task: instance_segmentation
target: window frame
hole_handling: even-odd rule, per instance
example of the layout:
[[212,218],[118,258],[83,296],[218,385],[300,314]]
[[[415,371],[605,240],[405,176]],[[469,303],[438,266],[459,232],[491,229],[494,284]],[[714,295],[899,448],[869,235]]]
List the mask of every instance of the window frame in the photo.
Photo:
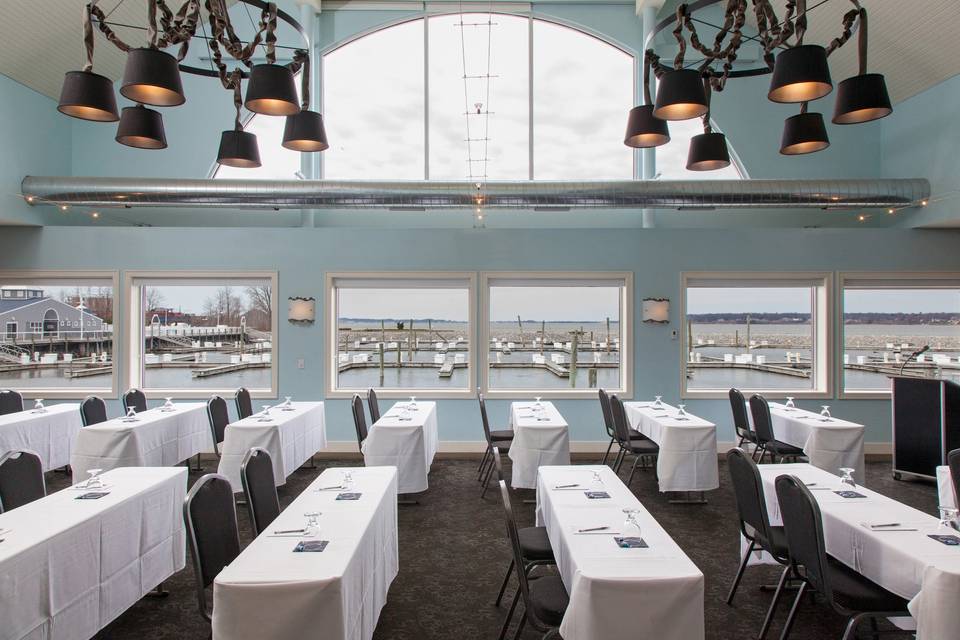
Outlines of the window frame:
[[[73,280],[101,279],[110,281],[112,289],[113,313],[113,324],[112,370],[110,387],[88,387],[72,389],[68,387],[32,388],[20,388],[9,385],[26,399],[44,398],[49,399],[81,399],[91,395],[96,395],[105,399],[119,399],[120,373],[124,327],[120,301],[119,272],[114,270],[2,270],[0,274],[0,282],[6,283],[10,281],[53,280],[59,279]],[[18,328],[21,323],[18,319]]]
[[271,321],[271,388],[267,390],[259,389],[250,391],[252,398],[277,398],[279,393],[279,319],[280,311],[278,307],[279,293],[278,271],[204,271],[180,270],[124,271],[124,290],[127,300],[123,307],[123,323],[127,330],[126,374],[124,380],[126,387],[139,389],[150,399],[170,396],[186,399],[205,399],[213,395],[226,395],[235,392],[236,388],[157,388],[147,389],[143,387],[143,371],[141,367],[144,324],[139,281],[153,279],[184,280],[187,285],[190,280],[230,279],[271,280],[271,307],[273,311]]
[[551,389],[547,388],[493,389],[489,388],[490,290],[490,280],[514,279],[521,280],[541,279],[546,280],[575,280],[620,279],[624,281],[621,300],[620,337],[620,388],[606,390],[624,399],[633,398],[635,357],[634,332],[634,288],[632,271],[578,271],[574,272],[540,271],[485,271],[480,273],[479,344],[485,346],[480,351],[478,373],[481,392],[488,398],[511,399],[529,398],[535,395],[548,399],[596,399],[598,389]]
[[475,399],[475,383],[478,370],[476,317],[477,309],[477,272],[429,271],[382,272],[345,271],[341,272],[326,272],[325,277],[326,325],[325,356],[325,397],[330,398],[351,398],[356,394],[364,395],[368,389],[340,388],[338,384],[337,360],[338,306],[336,280],[363,279],[394,280],[398,281],[416,279],[458,282],[466,280],[468,295],[467,321],[468,325],[467,334],[470,339],[467,362],[467,374],[468,386],[464,388],[376,388],[377,396],[383,398],[407,398],[411,396],[424,394],[443,399]]
[[812,350],[816,357],[814,387],[810,389],[777,389],[745,388],[741,389],[745,394],[760,393],[769,399],[789,397],[815,399],[833,399],[835,364],[835,317],[834,272],[814,271],[754,272],[744,271],[732,272],[711,271],[707,272],[681,272],[680,309],[681,334],[679,342],[681,399],[728,399],[728,389],[688,389],[687,368],[690,345],[688,345],[687,294],[689,287],[690,280],[716,280],[716,287],[733,286],[738,282],[763,282],[765,286],[774,287],[788,284],[790,280],[808,279],[820,281],[811,301],[812,330],[814,343]]

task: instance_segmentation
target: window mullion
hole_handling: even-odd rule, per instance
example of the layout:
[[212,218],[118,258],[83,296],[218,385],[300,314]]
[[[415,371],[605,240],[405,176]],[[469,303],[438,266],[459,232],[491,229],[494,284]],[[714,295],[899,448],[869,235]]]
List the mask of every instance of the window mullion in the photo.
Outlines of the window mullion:
[[430,112],[429,89],[429,18],[426,14],[426,9],[423,21],[423,46],[424,44],[423,57],[424,91],[424,174],[425,180],[430,180],[430,120],[429,116]]

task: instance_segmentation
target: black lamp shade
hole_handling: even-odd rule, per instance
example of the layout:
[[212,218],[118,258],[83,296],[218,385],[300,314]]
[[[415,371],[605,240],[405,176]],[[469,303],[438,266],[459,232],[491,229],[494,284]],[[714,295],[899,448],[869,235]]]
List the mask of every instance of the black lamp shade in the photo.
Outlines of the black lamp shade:
[[222,165],[240,168],[258,168],[261,164],[256,136],[251,133],[239,130],[228,130],[222,132],[217,162]]
[[694,136],[691,140],[686,168],[692,171],[708,171],[721,169],[731,165],[725,137],[722,133],[711,132]]
[[799,155],[816,152],[827,148],[830,144],[821,113],[808,112],[792,116],[786,119],[782,135],[780,153],[784,155]]
[[884,76],[880,74],[871,73],[854,76],[841,81],[839,85],[832,122],[836,124],[854,124],[866,122],[882,118],[892,113],[892,107],[885,83]]
[[701,74],[693,68],[667,71],[660,80],[657,93],[653,115],[662,120],[685,120],[703,116],[708,110]]
[[249,110],[256,113],[279,116],[288,116],[298,113],[300,109],[293,73],[290,69],[282,65],[270,64],[260,64],[252,67],[248,84],[244,105]]
[[768,97],[771,101],[782,103],[797,103],[815,100],[828,94],[833,90],[825,48],[818,45],[801,45],[782,51],[777,55],[771,81]]
[[157,111],[138,105],[134,107],[125,107],[122,112],[115,141],[127,146],[143,149],[163,149],[167,147],[161,113]]
[[163,51],[139,47],[128,52],[120,93],[126,98],[139,103],[157,106],[177,106],[183,104],[186,100],[183,90],[178,63],[175,57]]
[[57,110],[66,115],[85,120],[101,122],[116,122],[119,117],[112,81],[107,77],[87,71],[69,71],[65,75]]
[[653,105],[639,105],[630,110],[624,141],[625,146],[636,148],[649,148],[663,145],[670,141],[670,137],[667,122],[653,116]]
[[307,110],[302,110],[298,113],[287,117],[283,134],[282,147],[296,151],[307,152],[318,152],[329,148],[325,131],[322,114]]

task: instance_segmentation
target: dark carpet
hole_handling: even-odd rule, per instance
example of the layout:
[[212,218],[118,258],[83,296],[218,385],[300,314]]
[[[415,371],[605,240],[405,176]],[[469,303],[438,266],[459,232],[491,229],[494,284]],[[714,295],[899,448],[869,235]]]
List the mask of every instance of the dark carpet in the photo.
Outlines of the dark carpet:
[[[493,490],[481,501],[475,475],[477,460],[437,459],[430,474],[430,490],[420,498],[420,504],[399,508],[400,572],[392,586],[375,635],[376,640],[408,640],[496,639],[507,606],[493,607],[493,601],[510,557],[499,497]],[[706,638],[716,640],[755,638],[771,596],[759,587],[777,581],[778,567],[752,567],[747,570],[733,607],[723,603],[738,562],[738,536],[733,495],[724,466],[720,467],[721,489],[708,493],[707,505],[675,505],[657,491],[652,472],[637,472],[632,488],[642,502],[705,574]],[[96,638],[123,640],[203,639],[209,637],[209,626],[198,614],[192,569],[189,565],[165,583],[170,595],[165,598],[145,598],[101,632]],[[866,486],[933,515],[936,511],[936,488],[928,483],[892,481],[889,462],[867,464]],[[823,603],[804,598],[791,639],[841,638],[844,620]],[[279,491],[282,505],[289,504],[324,467],[358,464],[355,460],[318,462],[317,469],[300,468]],[[533,504],[514,503],[522,524],[533,524]],[[48,490],[59,490],[68,483],[61,473],[48,473]],[[245,508],[239,512],[242,541],[246,544],[251,537]],[[770,636],[777,637],[788,607],[782,604]],[[540,637],[528,627],[523,638]],[[191,473],[191,483],[199,476]]]

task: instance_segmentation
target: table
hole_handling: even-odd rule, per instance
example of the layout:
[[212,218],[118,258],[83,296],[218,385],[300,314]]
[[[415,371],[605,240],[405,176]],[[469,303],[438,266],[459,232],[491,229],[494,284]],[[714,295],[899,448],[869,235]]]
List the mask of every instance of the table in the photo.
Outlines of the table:
[[[942,545],[926,536],[938,530],[939,519],[858,485],[857,491],[868,497],[864,499],[845,499],[828,490],[812,490],[821,508],[826,549],[830,555],[886,589],[910,601],[909,609],[917,623],[917,640],[940,639],[954,637],[960,621],[960,549]],[[793,474],[805,482],[813,482],[818,486],[839,488],[839,477],[805,463],[803,464],[759,465],[771,525],[782,523],[774,485],[776,477],[783,474]],[[861,525],[865,523],[897,522],[915,527],[919,531],[872,531]]]
[[428,490],[428,474],[438,447],[438,435],[436,403],[431,401],[417,401],[412,409],[407,400],[396,403],[371,426],[368,435],[361,448],[365,465],[369,467],[382,466],[395,466],[398,471],[398,490],[400,494],[419,493]]
[[167,411],[159,407],[137,414],[137,422],[127,422],[125,416],[82,428],[78,434],[71,460],[74,483],[86,480],[88,470],[96,468],[106,470],[122,467],[173,466],[199,453],[214,451],[205,402],[176,403],[172,411]]
[[271,457],[275,482],[278,487],[285,484],[287,478],[317,452],[327,446],[324,407],[324,402],[292,402],[289,410],[279,406],[271,408],[268,421],[263,420],[262,412],[254,414],[244,419],[229,424],[225,431],[225,438],[221,446],[221,455],[218,472],[230,480],[234,492],[242,492],[240,469],[245,454],[253,447],[260,447],[268,451]]
[[[358,501],[337,501],[338,491],[316,491],[320,488],[341,483],[345,468],[328,468],[259,536],[216,578],[213,589],[213,638],[217,640],[300,640],[308,636],[347,640],[369,640],[373,635],[391,583],[398,573],[397,469],[393,467],[349,468],[353,478],[352,490],[362,494]],[[303,513],[319,511],[320,538],[330,542],[321,553],[293,553],[292,549],[302,538],[273,536],[273,531],[302,528],[306,522]]]
[[[571,598],[559,632],[565,640],[642,640],[702,640],[705,635],[704,611],[705,577],[608,466],[542,466],[537,485],[537,524],[546,527],[561,578]],[[609,534],[579,535],[577,529],[607,525],[620,532],[625,519],[622,508],[638,508],[643,538],[650,547],[646,549],[620,549]],[[594,479],[594,473],[599,473],[603,490],[610,494],[611,499],[589,500],[580,489],[554,489],[560,485],[579,483],[595,491],[602,488]]]
[[76,500],[84,491],[69,488],[0,515],[0,529],[9,529],[0,548],[0,637],[4,640],[44,638],[90,638],[154,588],[185,566],[185,535],[181,509],[187,486],[187,468],[118,468],[102,475],[110,495],[96,500]]
[[955,491],[949,467],[945,465],[936,467],[936,474],[938,489],[938,505],[947,507],[956,508],[957,506]]
[[78,403],[64,403],[45,407],[45,412],[41,413],[29,410],[0,416],[0,455],[13,450],[30,450],[40,455],[44,472],[69,465],[76,437],[82,426]]
[[716,425],[690,414],[678,418],[676,408],[664,403],[662,408],[654,409],[651,402],[625,402],[624,407],[630,427],[658,444],[660,449],[657,461],[657,473],[660,492],[677,491],[698,492],[717,489],[719,485]]
[[570,465],[570,455],[568,426],[563,417],[550,401],[540,402],[540,412],[536,411],[537,402],[512,402],[507,426],[515,433],[508,455],[512,461],[512,487],[534,489],[537,485],[538,468],[544,465]]

